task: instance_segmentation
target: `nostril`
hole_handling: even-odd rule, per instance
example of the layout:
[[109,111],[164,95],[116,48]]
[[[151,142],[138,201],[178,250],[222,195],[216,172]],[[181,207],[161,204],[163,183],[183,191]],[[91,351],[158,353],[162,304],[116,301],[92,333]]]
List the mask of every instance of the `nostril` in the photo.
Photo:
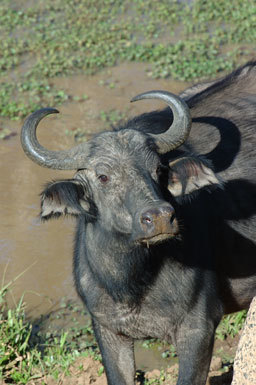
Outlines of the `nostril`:
[[141,218],[141,223],[146,224],[151,224],[152,222],[152,218],[148,215],[143,215]]

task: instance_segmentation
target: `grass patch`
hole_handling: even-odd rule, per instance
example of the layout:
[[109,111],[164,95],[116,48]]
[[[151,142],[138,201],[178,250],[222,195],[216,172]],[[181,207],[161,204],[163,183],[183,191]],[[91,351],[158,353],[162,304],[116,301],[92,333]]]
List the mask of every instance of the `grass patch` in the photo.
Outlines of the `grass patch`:
[[113,109],[109,111],[100,111],[99,118],[107,125],[108,129],[110,129],[120,124],[124,121],[126,117],[126,114],[127,113],[116,110]]
[[[6,284],[0,291],[0,378],[4,379],[7,383],[22,384],[26,384],[31,380],[40,380],[49,375],[56,379],[61,375],[69,375],[69,367],[78,357],[92,357],[96,360],[101,360],[98,347],[94,338],[90,323],[80,327],[75,317],[83,312],[82,308],[63,304],[59,310],[39,320],[41,322],[32,322],[27,319],[25,309],[24,296],[22,296],[17,306],[12,309],[8,308],[6,300],[6,295],[11,284]],[[73,326],[59,330],[58,328],[54,329],[49,325],[50,329],[46,330],[44,326],[46,319],[59,319],[64,317],[67,311],[72,313],[73,319],[71,323]]]
[[221,322],[216,330],[216,338],[221,340],[225,340],[228,336],[232,337],[232,338],[236,336],[242,328],[246,319],[247,313],[246,309],[242,311],[238,312],[227,315],[223,317]]
[[255,53],[256,29],[256,6],[254,0],[235,0],[229,3],[223,0],[214,1],[194,0],[189,5],[184,1],[126,0],[76,0],[72,2],[68,0],[40,0],[30,2],[31,6],[24,8],[24,2],[6,0],[2,0],[0,6],[0,32],[2,39],[0,58],[0,114],[14,119],[23,117],[36,108],[48,105],[57,106],[69,98],[63,90],[53,86],[53,79],[57,76],[66,76],[79,73],[92,74],[103,68],[125,61],[147,62],[149,75],[155,77],[171,77],[182,80],[189,80],[215,77],[217,73],[230,70],[236,65],[245,61]]
[[31,336],[32,326],[29,322],[25,321],[24,312],[24,306],[21,300],[15,309],[10,309],[5,311],[1,308],[0,319],[0,377],[12,383],[26,384],[28,380],[40,377],[35,368],[40,362],[40,352],[35,349],[30,349],[29,342]]

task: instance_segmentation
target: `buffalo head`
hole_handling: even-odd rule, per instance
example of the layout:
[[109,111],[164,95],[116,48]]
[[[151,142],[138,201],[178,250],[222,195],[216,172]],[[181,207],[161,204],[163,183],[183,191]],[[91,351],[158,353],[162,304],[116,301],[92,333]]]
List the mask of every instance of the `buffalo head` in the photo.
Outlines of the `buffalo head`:
[[[83,215],[86,221],[92,225],[99,226],[106,232],[115,232],[128,237],[133,241],[148,244],[157,242],[173,236],[178,232],[178,225],[173,207],[165,197],[168,185],[168,170],[161,162],[161,156],[181,145],[189,135],[191,124],[190,112],[185,102],[179,97],[167,92],[159,91],[152,91],[136,96],[132,101],[143,99],[152,98],[164,100],[172,110],[173,121],[170,127],[164,132],[159,134],[145,133],[130,125],[129,128],[101,133],[88,142],[80,144],[67,151],[51,151],[41,146],[36,138],[36,128],[41,119],[47,115],[58,112],[54,109],[48,108],[37,111],[28,117],[22,129],[21,140],[24,151],[33,161],[42,166],[55,169],[72,169],[77,170],[73,179],[53,182],[46,187],[42,194],[42,203],[41,218],[46,219],[64,214]],[[170,192],[174,186],[169,186]]]

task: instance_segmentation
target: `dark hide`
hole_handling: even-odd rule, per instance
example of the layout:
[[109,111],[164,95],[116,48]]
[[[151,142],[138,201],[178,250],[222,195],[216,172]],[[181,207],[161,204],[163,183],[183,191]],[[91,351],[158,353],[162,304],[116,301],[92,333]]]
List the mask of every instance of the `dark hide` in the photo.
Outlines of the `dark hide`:
[[[91,140],[91,153],[82,169],[78,170],[73,180],[54,182],[48,185],[42,194],[42,218],[46,219],[63,214],[77,215],[77,225],[74,256],[74,273],[76,288],[91,315],[95,334],[100,347],[109,385],[133,385],[135,372],[133,340],[151,337],[163,339],[176,344],[179,357],[179,372],[178,385],[205,385],[211,357],[215,330],[223,314],[247,308],[256,292],[256,78],[256,63],[250,63],[219,81],[193,87],[182,94],[190,108],[192,116],[192,130],[188,141],[178,149],[162,156],[158,155],[154,144],[147,134],[163,132],[172,124],[172,114],[169,108],[138,116],[112,132],[105,132]],[[156,228],[151,236],[152,220]]]

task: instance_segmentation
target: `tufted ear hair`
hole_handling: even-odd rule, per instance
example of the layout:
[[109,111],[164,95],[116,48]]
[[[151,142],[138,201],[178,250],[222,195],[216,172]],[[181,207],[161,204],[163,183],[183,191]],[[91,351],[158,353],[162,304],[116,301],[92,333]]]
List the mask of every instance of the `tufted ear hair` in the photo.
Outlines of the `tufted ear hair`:
[[218,186],[221,187],[221,182],[215,174],[210,165],[207,161],[200,158],[194,157],[182,157],[169,162],[169,170],[168,189],[172,195],[176,197],[185,195],[190,194],[197,190],[204,188],[204,187],[209,188]]
[[81,214],[85,214],[90,215],[91,207],[87,189],[85,185],[81,182],[77,180],[72,179],[70,180],[66,180],[54,181],[48,184],[41,194],[41,214],[40,212],[41,219],[47,220],[54,217],[58,217],[62,215],[67,215],[67,214],[76,216]]

